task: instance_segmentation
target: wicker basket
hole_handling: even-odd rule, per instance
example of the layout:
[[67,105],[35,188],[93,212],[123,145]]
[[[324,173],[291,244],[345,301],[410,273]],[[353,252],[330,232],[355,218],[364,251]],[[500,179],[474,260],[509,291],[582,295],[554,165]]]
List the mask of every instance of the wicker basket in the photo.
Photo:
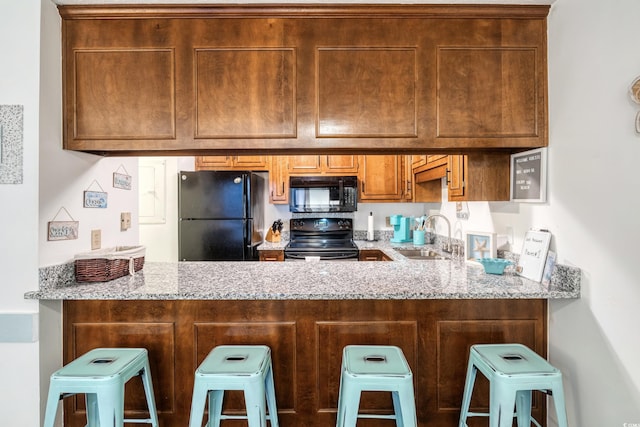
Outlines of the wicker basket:
[[143,268],[144,262],[145,250],[145,246],[122,246],[118,247],[93,251],[75,255],[75,274],[77,282],[103,282],[108,281],[131,274],[132,275]]

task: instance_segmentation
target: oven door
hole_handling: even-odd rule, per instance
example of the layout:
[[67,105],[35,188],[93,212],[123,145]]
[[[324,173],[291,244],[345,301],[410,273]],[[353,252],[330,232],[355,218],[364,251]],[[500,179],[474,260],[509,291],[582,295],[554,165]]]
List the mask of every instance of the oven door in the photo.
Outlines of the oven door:
[[326,240],[324,241],[310,241],[302,238],[302,241],[292,241],[286,246],[284,251],[285,255],[285,260],[306,260],[306,258],[324,260],[358,260],[359,251],[355,245],[350,244],[350,242]]

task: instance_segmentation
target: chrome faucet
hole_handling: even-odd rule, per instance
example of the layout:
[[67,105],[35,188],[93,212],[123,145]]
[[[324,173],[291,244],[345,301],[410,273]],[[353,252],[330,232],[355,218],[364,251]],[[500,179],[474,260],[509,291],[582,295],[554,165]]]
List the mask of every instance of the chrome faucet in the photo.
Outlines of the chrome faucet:
[[445,252],[451,253],[452,251],[451,232],[451,226],[450,222],[447,217],[441,214],[432,214],[434,215],[429,215],[426,220],[426,223],[429,224],[437,217],[444,219],[447,224],[448,235],[447,239],[448,239],[446,243],[443,246],[442,250]]

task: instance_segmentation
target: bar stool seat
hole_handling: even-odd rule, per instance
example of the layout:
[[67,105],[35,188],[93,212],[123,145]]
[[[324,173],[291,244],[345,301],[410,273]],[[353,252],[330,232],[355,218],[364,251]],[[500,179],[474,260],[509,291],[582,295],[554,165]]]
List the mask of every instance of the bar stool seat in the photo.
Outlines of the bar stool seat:
[[[568,427],[567,422],[561,372],[532,350],[522,344],[488,344],[471,346],[459,423],[459,427],[466,427],[467,418],[477,416],[489,416],[489,427],[512,427],[513,417],[517,417],[517,427],[530,427],[532,422],[539,427],[539,423],[531,417],[531,410],[532,390],[538,390],[553,396],[559,427]],[[468,412],[476,376],[478,370],[490,381],[490,392],[489,413]],[[514,405],[516,410],[514,415]]]
[[[356,427],[357,418],[395,419],[397,427],[417,427],[417,422],[412,373],[401,349],[394,346],[374,346],[348,345],[343,350],[337,419],[336,427]],[[362,391],[391,391],[394,409],[394,414],[389,415],[364,414],[359,412],[360,397]]]
[[[249,427],[264,427],[268,419],[273,427],[278,427],[278,419],[270,348],[266,346],[250,346],[228,345],[214,348],[196,370],[190,417],[190,427],[200,427],[204,414],[205,401],[208,396],[209,418],[206,427],[219,427],[221,420],[228,419],[247,419]],[[246,415],[228,415],[222,414],[222,407],[225,390],[243,390],[246,408]],[[265,405],[265,400],[268,407],[268,415]]]
[[[45,416],[44,427],[53,427],[59,401],[66,397],[78,394],[85,394],[87,417],[87,427],[121,427],[126,423],[148,423],[154,427],[158,427],[158,422],[147,352],[145,348],[100,348],[89,351],[71,362],[51,375]],[[151,418],[145,419],[124,419],[124,399],[125,383],[137,375],[141,376],[149,412]]]

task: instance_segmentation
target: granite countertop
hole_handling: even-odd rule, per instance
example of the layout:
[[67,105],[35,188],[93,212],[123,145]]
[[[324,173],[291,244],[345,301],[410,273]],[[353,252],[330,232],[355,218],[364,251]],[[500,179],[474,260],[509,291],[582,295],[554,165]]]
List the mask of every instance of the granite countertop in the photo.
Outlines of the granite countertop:
[[[163,263],[147,262],[142,270],[133,275],[101,283],[75,283],[72,263],[61,266],[43,268],[40,272],[40,290],[24,294],[26,299],[55,300],[83,300],[97,299],[140,300],[208,299],[225,300],[326,300],[371,299],[549,299],[580,298],[580,269],[558,265],[548,288],[541,284],[518,276],[509,270],[502,276],[486,274],[481,266],[468,263],[461,259],[441,260],[409,260],[392,249],[397,246],[387,241],[379,242],[355,241],[360,249],[380,249],[394,261],[380,262],[350,262],[344,261],[300,262],[185,262]],[[287,241],[261,245],[260,250],[283,249]]]

